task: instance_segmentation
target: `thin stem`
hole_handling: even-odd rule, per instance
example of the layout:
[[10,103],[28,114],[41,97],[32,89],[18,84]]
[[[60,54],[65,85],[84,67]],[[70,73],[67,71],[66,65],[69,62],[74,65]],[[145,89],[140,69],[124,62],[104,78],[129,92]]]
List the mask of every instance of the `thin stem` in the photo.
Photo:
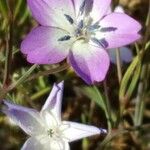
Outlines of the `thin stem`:
[[34,70],[37,66],[36,64],[34,65],[27,71],[25,73],[20,79],[19,78],[17,82],[16,80],[16,82],[11,84],[9,87],[1,89],[0,97],[0,101],[5,97],[8,92],[12,90],[17,86],[25,81]]
[[60,72],[69,68],[69,65],[66,63],[56,68],[44,71],[42,71],[33,75],[30,77],[29,77],[27,81],[29,81],[37,78],[41,76],[45,76],[56,73]]
[[11,7],[9,3],[8,2],[9,14],[9,25],[10,23],[9,28],[9,35],[7,41],[6,55],[5,66],[4,78],[3,85],[4,88],[8,87],[8,86],[10,82],[10,75],[12,62],[12,58],[13,54],[12,56],[13,50],[13,42],[14,26],[14,20],[13,13],[13,9],[9,8]]
[[90,105],[90,109],[88,117],[89,115],[88,119],[89,117],[89,121],[87,122],[91,123],[92,119],[92,118],[94,111],[95,106],[96,106],[94,101],[91,100]]
[[149,0],[149,4],[148,13],[145,25],[147,27],[149,27],[150,21],[150,0]]
[[45,88],[31,96],[30,100],[31,98],[31,101],[33,101],[39,98],[49,92],[51,88],[49,87],[47,87]]
[[147,69],[147,65],[143,65],[141,73],[140,82],[138,88],[138,93],[136,99],[135,113],[134,116],[134,125],[136,126],[141,125],[143,116],[144,102],[143,100],[144,96],[144,89],[146,88],[144,82],[145,77]]
[[120,50],[121,49],[116,49],[115,53],[116,51],[116,58],[117,66],[117,70],[119,85],[121,82],[122,78],[122,74],[121,63]]
[[119,136],[124,134],[133,132],[143,130],[148,130],[150,128],[150,124],[145,124],[147,125],[142,125],[134,127],[121,129],[116,130],[111,132],[111,134],[106,136],[107,137],[103,140],[102,144],[101,142],[100,144],[96,150],[103,149],[104,149],[106,145],[112,141],[114,139]]
[[112,125],[111,113],[111,109],[109,99],[108,88],[107,90],[108,86],[107,88],[107,82],[105,79],[103,83],[104,90],[106,101],[105,102],[107,113],[105,112],[107,120],[108,128],[108,133],[112,132],[111,131]]
[[19,80],[9,86],[8,88],[8,92],[9,91],[13,89],[20,84],[26,80],[29,76],[35,69],[37,67],[36,63],[35,65],[31,66],[31,68],[26,72],[25,73],[20,79],[17,79]]

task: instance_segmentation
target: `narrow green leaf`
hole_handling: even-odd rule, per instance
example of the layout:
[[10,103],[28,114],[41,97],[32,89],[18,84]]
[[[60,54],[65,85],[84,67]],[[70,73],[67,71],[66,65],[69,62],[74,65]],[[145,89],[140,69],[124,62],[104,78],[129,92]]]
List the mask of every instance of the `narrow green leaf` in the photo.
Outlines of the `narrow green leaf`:
[[135,89],[140,76],[141,70],[141,64],[140,62],[137,66],[135,71],[134,72],[133,76],[132,77],[132,81],[131,81],[128,89],[126,94],[128,98],[130,98]]
[[124,76],[123,77],[122,81],[121,82],[119,93],[119,95],[120,99],[125,98],[123,97],[127,94],[126,93],[128,86],[130,80],[137,65],[139,61],[139,56],[136,56],[128,68]]
[[102,95],[98,89],[97,88],[89,87],[84,87],[83,86],[82,91],[88,98],[92,100],[100,107],[104,110],[106,109],[105,106],[104,100],[104,96],[102,96]]
[[2,14],[3,18],[8,18],[8,9],[6,0],[0,0],[0,13]]

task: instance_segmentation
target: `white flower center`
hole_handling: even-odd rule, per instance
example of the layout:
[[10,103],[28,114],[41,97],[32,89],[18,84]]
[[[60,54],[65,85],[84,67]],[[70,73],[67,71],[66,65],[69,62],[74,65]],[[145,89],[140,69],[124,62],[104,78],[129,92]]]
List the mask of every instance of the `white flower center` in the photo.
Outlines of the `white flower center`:
[[81,3],[79,10],[78,15],[76,19],[73,19],[70,15],[66,14],[64,14],[64,16],[68,22],[72,25],[73,29],[73,33],[71,30],[71,34],[69,31],[68,34],[69,35],[64,35],[64,36],[59,38],[58,41],[62,41],[60,42],[71,40],[69,39],[73,39],[73,41],[82,40],[87,43],[91,43],[91,42],[95,45],[101,47],[105,49],[109,46],[109,44],[105,38],[108,32],[113,32],[117,30],[117,28],[115,27],[102,27],[100,24],[100,20],[98,21],[94,21],[90,14],[93,8],[93,0],[89,1],[85,0]]

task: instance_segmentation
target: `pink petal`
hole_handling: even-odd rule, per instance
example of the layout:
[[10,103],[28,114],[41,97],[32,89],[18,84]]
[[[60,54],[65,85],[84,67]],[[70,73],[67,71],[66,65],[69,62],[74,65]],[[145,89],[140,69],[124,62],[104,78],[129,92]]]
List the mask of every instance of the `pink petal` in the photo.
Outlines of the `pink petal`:
[[[130,49],[126,47],[121,47],[120,49],[119,47],[120,53],[121,62],[124,63],[122,62],[128,63],[132,61],[133,55],[131,49]],[[110,49],[109,48],[108,53],[110,57],[111,62],[115,64],[116,64],[116,51],[115,53],[116,49]]]
[[94,21],[98,21],[99,20],[104,16],[105,16],[110,7],[111,1],[112,0],[94,0],[94,4],[93,9],[91,14],[91,18],[92,17]]
[[87,44],[89,43],[84,43],[81,39],[80,41],[78,41],[73,45],[72,50],[69,55],[69,56],[68,60],[70,64],[71,64],[75,71],[83,80],[89,84],[93,84],[95,82],[99,82],[103,80],[104,80],[105,77],[108,70],[110,61],[109,62],[109,57],[106,51],[100,48]]
[[108,32],[97,32],[96,37],[98,39],[105,38],[105,39],[108,43],[108,47],[106,48],[114,48],[126,45],[136,41],[137,40],[141,37],[138,33],[140,31],[141,27],[141,26],[137,21],[125,14],[121,13],[110,13],[112,14],[108,15],[101,20],[100,23],[101,28],[116,28],[116,30]]
[[[91,13],[91,15],[89,16],[93,17],[91,18],[95,20],[93,21],[96,22],[102,18],[107,12],[109,8],[111,1],[112,0],[93,0],[93,7]],[[76,10],[76,14],[78,14],[81,6],[82,4],[85,0],[74,0]],[[90,3],[91,0],[86,0],[86,3]]]
[[27,54],[27,59],[30,63],[41,64],[50,64],[57,63],[65,59],[68,54],[69,50],[71,46],[72,42],[71,40],[64,41],[60,41],[58,40],[66,35],[68,35],[68,32],[66,32],[63,30],[56,28],[39,26],[31,31],[24,40],[21,45],[21,52],[25,54]]
[[39,0],[27,0],[29,7],[34,17],[41,25],[46,26],[50,26],[59,27],[63,29],[68,29],[68,26],[71,26],[69,22],[66,19],[64,15],[65,13],[73,18],[74,18],[75,14],[73,5],[72,0]]

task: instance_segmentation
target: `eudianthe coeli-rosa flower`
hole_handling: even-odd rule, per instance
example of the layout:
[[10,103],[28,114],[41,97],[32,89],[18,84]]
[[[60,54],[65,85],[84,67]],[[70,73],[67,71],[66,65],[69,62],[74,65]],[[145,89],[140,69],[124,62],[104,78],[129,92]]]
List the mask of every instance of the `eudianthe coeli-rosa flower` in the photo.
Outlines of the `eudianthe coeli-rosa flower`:
[[69,150],[69,144],[67,143],[86,137],[102,133],[108,132],[104,129],[99,128],[92,126],[82,124],[68,121],[62,121],[61,116],[61,108],[62,98],[63,86],[63,82],[62,82],[58,84],[54,84],[54,85],[50,94],[47,100],[42,108],[40,112],[36,111],[36,110],[13,104],[7,101],[4,101],[5,106],[3,110],[4,113],[11,118],[13,122],[14,122],[24,130],[30,137],[25,143],[21,149],[22,150]]
[[28,5],[32,13],[33,17],[37,20],[40,25],[32,30],[27,36],[24,40],[21,45],[21,49],[22,53],[26,54],[28,62],[38,64],[50,64],[57,63],[67,58],[68,63],[72,66],[76,73],[86,82],[90,84],[104,80],[109,67],[110,62],[107,50],[111,48],[114,48],[126,45],[135,41],[139,39],[140,35],[138,33],[142,26],[136,21],[127,15],[122,13],[108,13],[110,6],[111,0],[27,0]]

